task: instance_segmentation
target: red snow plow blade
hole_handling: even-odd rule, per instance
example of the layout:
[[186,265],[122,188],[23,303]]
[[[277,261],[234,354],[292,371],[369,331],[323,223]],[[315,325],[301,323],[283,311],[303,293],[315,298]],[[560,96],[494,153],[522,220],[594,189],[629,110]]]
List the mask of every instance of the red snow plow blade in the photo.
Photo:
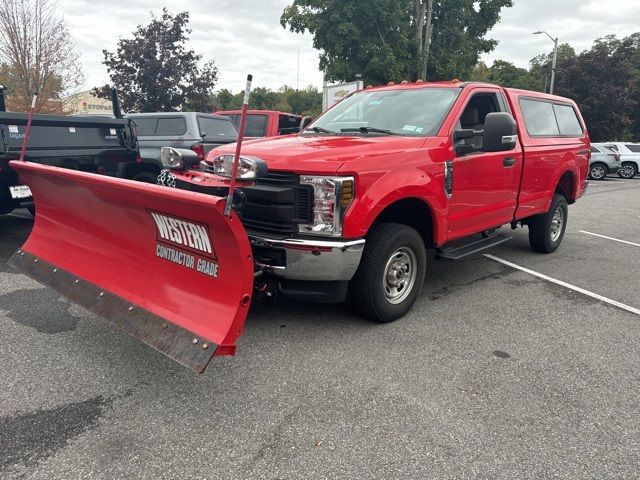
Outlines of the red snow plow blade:
[[33,229],[24,246],[8,261],[13,267],[57,291],[72,301],[103,317],[123,330],[199,374],[204,370],[213,356],[234,354],[236,341],[242,332],[253,290],[253,263],[248,238],[238,218],[232,213],[230,218],[224,216],[225,200],[218,197],[32,163],[12,161],[11,165],[32,191],[37,211]]

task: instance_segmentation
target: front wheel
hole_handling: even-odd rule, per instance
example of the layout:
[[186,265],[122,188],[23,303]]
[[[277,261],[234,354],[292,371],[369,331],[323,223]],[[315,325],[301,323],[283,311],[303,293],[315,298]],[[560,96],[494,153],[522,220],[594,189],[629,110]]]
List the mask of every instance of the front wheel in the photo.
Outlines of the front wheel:
[[374,227],[367,236],[363,255],[357,271],[349,285],[349,302],[363,316],[374,321],[384,323],[393,321],[405,315],[410,309],[420,293],[426,272],[426,250],[423,239],[417,231],[405,225],[392,223],[384,223]]
[[550,208],[546,213],[533,216],[528,220],[529,236],[529,241],[533,250],[542,253],[551,253],[555,251],[562,241],[566,228],[568,216],[568,205],[564,196],[555,193]]
[[630,162],[624,162],[621,168],[618,172],[618,175],[620,178],[629,179],[633,178],[639,172],[635,164]]

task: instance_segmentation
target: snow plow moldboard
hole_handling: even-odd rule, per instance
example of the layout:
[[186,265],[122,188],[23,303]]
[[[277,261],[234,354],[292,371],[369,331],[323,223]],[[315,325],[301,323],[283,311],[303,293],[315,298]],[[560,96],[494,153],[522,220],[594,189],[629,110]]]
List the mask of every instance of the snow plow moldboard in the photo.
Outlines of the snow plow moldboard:
[[253,290],[253,262],[248,238],[239,220],[233,212],[230,217],[223,216],[225,201],[218,197],[32,163],[12,161],[11,165],[31,189],[37,209],[32,232],[23,246],[9,260],[11,266],[57,291],[70,300],[103,317],[123,330],[196,372],[202,373],[213,356],[234,354],[236,341],[242,332]]

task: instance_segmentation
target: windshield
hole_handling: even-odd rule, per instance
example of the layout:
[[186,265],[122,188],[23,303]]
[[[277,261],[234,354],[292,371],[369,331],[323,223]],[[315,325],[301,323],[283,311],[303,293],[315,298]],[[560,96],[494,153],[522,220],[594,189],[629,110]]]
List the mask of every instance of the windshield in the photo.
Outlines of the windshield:
[[360,132],[364,134],[381,134],[380,129],[393,134],[412,136],[432,136],[436,134],[461,90],[457,88],[421,88],[417,89],[401,89],[374,91],[361,91],[343,100],[316,120],[307,131],[321,133]]

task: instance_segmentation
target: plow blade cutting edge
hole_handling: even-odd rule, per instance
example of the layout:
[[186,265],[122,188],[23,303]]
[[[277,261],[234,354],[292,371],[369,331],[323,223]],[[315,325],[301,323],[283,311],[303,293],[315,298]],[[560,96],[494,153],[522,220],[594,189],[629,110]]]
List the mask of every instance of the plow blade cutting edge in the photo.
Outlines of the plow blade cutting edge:
[[9,261],[10,265],[41,283],[51,287],[70,300],[103,317],[128,333],[194,371],[202,373],[213,356],[234,354],[236,341],[242,332],[253,290],[253,262],[248,238],[237,216],[224,217],[225,200],[218,197],[32,163],[12,161],[11,165],[32,191],[37,211],[33,229],[25,244]]

